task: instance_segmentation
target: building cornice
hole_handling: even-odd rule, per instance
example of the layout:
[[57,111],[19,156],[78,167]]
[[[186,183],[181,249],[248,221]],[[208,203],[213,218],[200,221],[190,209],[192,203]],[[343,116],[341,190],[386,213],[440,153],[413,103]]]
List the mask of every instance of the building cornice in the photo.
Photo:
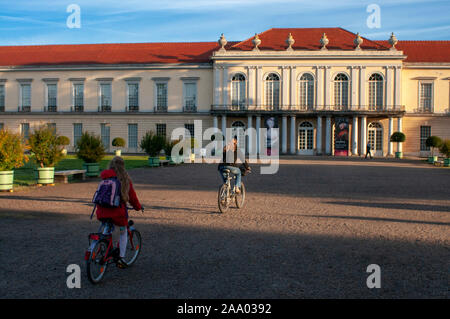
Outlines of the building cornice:
[[405,69],[450,69],[450,63],[443,63],[445,62],[440,63],[420,62],[404,62],[403,65]]

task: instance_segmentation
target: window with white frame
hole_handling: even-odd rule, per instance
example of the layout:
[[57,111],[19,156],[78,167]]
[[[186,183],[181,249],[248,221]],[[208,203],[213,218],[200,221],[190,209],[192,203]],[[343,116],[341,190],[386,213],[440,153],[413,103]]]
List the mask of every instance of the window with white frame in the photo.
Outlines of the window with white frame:
[[128,110],[131,111],[138,111],[139,109],[139,83],[127,83],[128,104]]
[[31,84],[29,83],[22,83],[20,84],[21,106],[21,111],[31,111]]
[[159,111],[167,111],[168,101],[168,83],[166,82],[158,82],[154,85],[156,85],[156,110]]
[[420,151],[430,151],[430,146],[429,148],[426,144],[426,140],[431,136],[431,126],[420,126]]
[[74,123],[73,126],[73,140],[74,146],[76,146],[78,142],[81,138],[83,132],[83,128],[82,123]]
[[300,77],[299,82],[299,106],[303,109],[312,109],[314,104],[314,78],[311,74],[307,73],[305,73]]
[[433,107],[432,102],[433,104],[433,83],[427,82],[421,82],[420,85],[420,90],[419,97],[420,95],[419,107],[420,111],[425,112],[431,112]]
[[232,78],[231,88],[232,90],[232,108],[235,109],[241,109],[245,106],[246,100],[246,83],[244,75],[240,74],[235,74]]
[[107,111],[105,112],[111,111],[112,99],[112,87],[111,83],[101,83],[100,86],[100,110],[103,111]]
[[164,123],[157,123],[156,126],[156,134],[159,136],[161,136],[165,138],[166,136],[166,124]]
[[29,123],[22,123],[21,126],[21,134],[24,141],[25,139],[25,141],[29,139],[29,135],[30,127]]
[[55,83],[48,83],[47,86],[47,111],[52,112],[56,112],[57,108],[57,84]]
[[339,109],[346,109],[348,106],[348,94],[349,86],[348,82],[349,82],[347,75],[343,74],[344,73],[339,73],[334,79],[334,106]]
[[84,108],[84,83],[74,83],[73,86],[73,103],[74,111],[77,112],[83,112]]
[[110,129],[111,125],[108,123],[101,123],[101,137],[102,143],[106,150],[108,151],[110,147]]
[[197,107],[197,83],[195,82],[184,82],[184,110],[187,111],[196,111]]
[[137,149],[138,145],[138,124],[128,124],[128,148]]
[[381,110],[383,106],[383,77],[379,74],[375,73],[370,76],[369,81],[369,110]]
[[5,85],[1,84],[0,85],[0,112],[4,112],[5,110]]
[[266,77],[265,82],[265,104],[268,109],[278,109],[280,104],[280,80],[278,75],[274,73],[271,73]]

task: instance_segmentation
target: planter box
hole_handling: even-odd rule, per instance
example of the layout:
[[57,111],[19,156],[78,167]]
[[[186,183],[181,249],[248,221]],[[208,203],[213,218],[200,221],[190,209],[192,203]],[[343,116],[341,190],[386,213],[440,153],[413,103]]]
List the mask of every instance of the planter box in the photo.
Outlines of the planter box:
[[37,172],[36,176],[37,180],[37,184],[54,184],[54,176],[55,168],[53,167],[46,167],[44,168],[37,168],[36,172]]
[[149,157],[148,160],[149,166],[152,167],[158,167],[160,165],[160,161],[159,157]]
[[433,163],[438,161],[438,156],[429,156],[428,159],[428,163],[433,164]]
[[14,171],[0,171],[0,190],[2,191],[7,190],[12,191],[13,187]]
[[444,158],[444,167],[450,167],[450,158],[446,158],[445,160]]
[[396,152],[395,154],[395,158],[399,158],[399,159],[403,158],[403,153],[401,152]]
[[83,163],[83,169],[86,170],[86,176],[91,177],[98,177],[100,173],[100,170],[99,163]]

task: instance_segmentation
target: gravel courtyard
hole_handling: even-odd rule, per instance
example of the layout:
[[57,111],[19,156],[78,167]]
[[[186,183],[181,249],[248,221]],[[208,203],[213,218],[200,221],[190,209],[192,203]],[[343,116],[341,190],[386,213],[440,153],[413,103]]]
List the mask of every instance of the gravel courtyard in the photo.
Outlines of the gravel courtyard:
[[[102,284],[93,287],[87,280],[83,258],[89,232],[97,231],[98,221],[88,219],[91,212],[90,201],[100,179],[51,187],[31,188],[13,193],[0,193],[0,298],[449,298],[450,245],[450,170],[433,167],[419,161],[340,159],[321,157],[283,158],[277,175],[260,175],[258,166],[253,166],[254,173],[244,179],[248,191],[246,206],[240,210],[233,208],[225,214],[218,214],[217,191],[221,181],[215,165],[189,164],[172,167],[134,169],[130,171],[138,196],[146,209],[145,216],[136,211],[130,215],[143,235],[142,253],[135,265],[125,270],[110,267]],[[66,267],[70,264],[79,264],[82,271],[81,289],[68,289],[66,285]],[[368,264],[378,264],[381,268],[381,289],[367,289]]]

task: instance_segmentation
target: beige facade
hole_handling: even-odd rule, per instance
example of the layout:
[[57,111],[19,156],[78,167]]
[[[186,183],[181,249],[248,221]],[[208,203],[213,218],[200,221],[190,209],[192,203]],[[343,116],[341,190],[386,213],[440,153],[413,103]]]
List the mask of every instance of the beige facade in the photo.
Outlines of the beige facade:
[[[292,50],[280,51],[233,51],[219,50],[212,53],[210,63],[198,63],[123,65],[32,66],[0,67],[0,85],[4,86],[4,109],[0,114],[0,125],[19,133],[23,123],[30,123],[30,129],[44,123],[55,123],[59,134],[69,137],[73,146],[75,123],[82,123],[82,130],[101,134],[101,124],[109,124],[110,140],[119,136],[127,141],[125,152],[142,152],[137,148],[129,147],[128,124],[138,124],[138,142],[148,130],[156,131],[156,124],[166,124],[166,133],[169,137],[173,129],[202,120],[204,129],[215,125],[222,129],[238,121],[246,127],[264,127],[264,117],[271,116],[277,118],[280,131],[280,153],[307,154],[334,154],[335,118],[347,118],[349,125],[348,154],[362,155],[368,142],[372,142],[376,156],[391,156],[397,151],[397,146],[389,142],[389,136],[396,131],[403,131],[407,138],[401,149],[407,155],[429,155],[420,143],[426,133],[450,140],[450,63],[406,63],[404,52],[399,50],[373,51],[356,50],[352,51],[325,50],[321,51]],[[138,84],[138,110],[129,110],[129,83]],[[111,89],[111,109],[102,109],[101,84],[109,84]],[[74,89],[75,84],[84,84],[82,110],[75,108]],[[56,109],[48,109],[48,84],[57,84]],[[166,84],[164,109],[158,109],[157,83]],[[31,86],[31,108],[23,108],[23,83]],[[311,79],[312,89],[305,94],[305,78]],[[186,97],[189,93],[195,95],[195,103],[187,105]],[[343,74],[346,84],[338,83],[337,76]],[[378,75],[379,83],[372,83],[373,75]],[[432,96],[420,96],[423,89]],[[235,83],[239,74],[244,83]],[[374,103],[374,91],[378,95]],[[269,80],[270,76],[278,80]]]

